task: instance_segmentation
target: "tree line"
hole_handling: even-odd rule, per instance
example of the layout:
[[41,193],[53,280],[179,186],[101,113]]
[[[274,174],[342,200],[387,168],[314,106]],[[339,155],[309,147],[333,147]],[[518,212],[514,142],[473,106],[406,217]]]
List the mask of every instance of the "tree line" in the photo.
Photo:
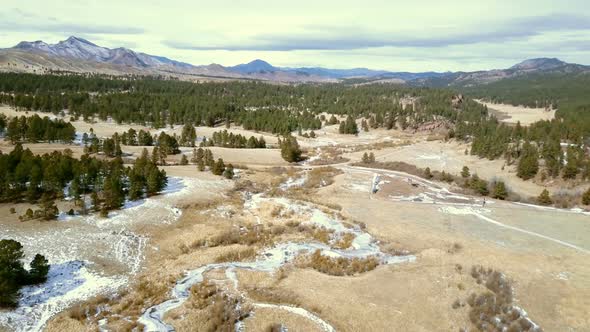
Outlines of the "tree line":
[[72,142],[75,138],[76,131],[73,125],[60,119],[51,119],[47,116],[42,118],[36,114],[28,117],[24,116],[7,118],[3,115],[0,115],[0,132],[5,131],[5,135],[12,143],[21,142],[35,143],[42,142],[60,142],[68,144]]
[[28,149],[23,149],[22,144],[17,144],[11,152],[7,154],[0,153],[0,202],[18,202],[25,201],[33,204],[40,203],[41,210],[27,212],[23,219],[42,218],[48,220],[57,218],[58,211],[53,200],[63,198],[66,194],[72,198],[79,209],[78,213],[83,214],[87,213],[86,198],[91,197],[91,209],[106,216],[108,211],[120,208],[126,199],[133,200],[157,194],[165,187],[167,180],[165,171],[158,169],[156,165],[149,157],[146,149],[131,167],[124,167],[121,157],[110,160],[101,160],[86,154],[77,159],[72,157],[72,150],[58,151],[41,155],[35,155]]
[[212,146],[234,148],[247,148],[252,149],[259,148],[263,149],[266,148],[266,142],[261,135],[258,139],[252,135],[248,139],[244,136],[240,134],[235,134],[224,130],[214,132],[210,138],[205,140],[200,144],[203,146]]

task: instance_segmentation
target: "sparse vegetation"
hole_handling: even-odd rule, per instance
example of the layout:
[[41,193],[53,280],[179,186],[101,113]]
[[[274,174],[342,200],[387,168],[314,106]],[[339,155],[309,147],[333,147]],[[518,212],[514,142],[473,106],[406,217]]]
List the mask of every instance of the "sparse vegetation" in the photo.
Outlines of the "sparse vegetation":
[[316,250],[310,257],[306,259],[308,261],[303,265],[306,267],[310,267],[320,272],[331,275],[338,276],[352,275],[374,270],[379,264],[378,259],[374,257],[360,258],[355,258],[349,259],[341,257],[337,258],[334,258],[322,255],[320,250]]
[[470,320],[474,327],[481,331],[525,331],[538,332],[543,331],[527,317],[523,310],[517,307],[513,303],[513,289],[512,282],[501,273],[490,268],[486,269],[481,266],[472,266],[471,275],[477,283],[485,286],[488,290],[479,294],[473,293],[468,297],[467,302],[470,306],[469,315]]

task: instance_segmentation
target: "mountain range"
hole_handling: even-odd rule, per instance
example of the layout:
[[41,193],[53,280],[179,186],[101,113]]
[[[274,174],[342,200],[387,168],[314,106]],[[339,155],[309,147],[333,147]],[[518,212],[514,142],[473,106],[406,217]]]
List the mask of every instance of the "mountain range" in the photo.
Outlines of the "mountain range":
[[576,64],[567,63],[555,58],[542,58],[526,60],[509,68],[485,71],[467,72],[422,72],[418,73],[375,70],[365,68],[343,69],[332,69],[317,67],[276,67],[263,60],[257,59],[249,63],[225,67],[217,64],[203,65],[195,65],[170,59],[165,57],[146,54],[122,47],[111,49],[97,45],[83,38],[73,36],[54,44],[49,44],[42,41],[29,42],[25,41],[18,43],[15,47],[0,50],[0,71],[10,71],[44,73],[54,71],[61,71],[83,73],[99,73],[115,75],[135,74],[140,75],[159,75],[188,80],[212,80],[245,79],[285,82],[334,82],[346,80],[357,83],[390,82],[429,86],[467,86],[485,83],[532,73],[569,73],[590,72],[590,67]]

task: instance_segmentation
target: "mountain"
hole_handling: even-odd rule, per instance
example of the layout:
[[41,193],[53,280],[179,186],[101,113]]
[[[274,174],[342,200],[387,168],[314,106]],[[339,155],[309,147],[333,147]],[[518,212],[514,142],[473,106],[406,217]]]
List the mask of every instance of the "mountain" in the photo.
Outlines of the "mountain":
[[453,72],[438,76],[432,76],[416,79],[409,82],[410,85],[433,86],[439,87],[444,86],[469,87],[496,82],[501,80],[521,77],[532,74],[542,75],[561,74],[569,74],[590,73],[590,66],[568,63],[555,58],[536,58],[523,61],[506,69],[497,69],[485,71],[465,72]]
[[554,69],[568,64],[556,58],[537,58],[533,59],[528,59],[509,68],[515,70],[549,70]]
[[232,67],[228,67],[229,70],[240,73],[244,74],[265,73],[270,73],[275,72],[279,69],[274,67],[264,60],[257,59],[246,64],[240,64]]
[[47,53],[56,56],[81,60],[135,67],[147,67],[170,66],[184,68],[192,68],[192,65],[168,59],[164,57],[154,56],[143,53],[137,53],[132,50],[125,48],[119,48],[111,49],[99,46],[89,41],[79,37],[72,36],[67,39],[56,44],[48,44],[42,41],[28,42],[22,41],[12,49]]
[[130,49],[121,47],[112,49],[100,46],[80,37],[72,36],[55,44],[49,44],[42,41],[22,42],[11,48],[0,50],[0,71],[16,71],[40,73],[55,71],[66,71],[82,73],[98,73],[114,75],[157,75],[187,80],[207,80],[248,79],[283,82],[336,82],[346,80],[353,84],[376,83],[404,83],[420,86],[451,86],[466,87],[489,83],[508,78],[512,78],[533,73],[571,73],[590,72],[590,67],[567,63],[555,58],[540,58],[526,60],[506,69],[470,72],[448,72],[444,73],[430,72],[396,72],[363,68],[343,69],[333,69],[318,67],[276,67],[261,59],[257,59],[248,63],[226,67],[216,64],[197,66],[163,57],[134,51]]

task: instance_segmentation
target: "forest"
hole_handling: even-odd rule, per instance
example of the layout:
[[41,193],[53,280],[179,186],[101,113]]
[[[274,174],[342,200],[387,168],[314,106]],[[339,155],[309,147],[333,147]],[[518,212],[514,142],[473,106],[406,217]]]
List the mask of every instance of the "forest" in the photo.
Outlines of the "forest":
[[257,138],[253,136],[249,138],[239,134],[235,134],[231,133],[226,130],[214,132],[209,139],[205,140],[200,144],[203,146],[212,146],[234,148],[250,148],[248,149],[262,148],[262,149],[266,148],[266,143],[263,137]]
[[85,198],[90,198],[91,204],[90,209],[106,216],[110,210],[121,208],[126,199],[136,200],[146,196],[156,195],[165,187],[167,180],[165,171],[159,169],[149,156],[146,149],[131,167],[125,167],[121,158],[115,158],[111,160],[101,160],[85,154],[79,159],[73,158],[71,150],[55,151],[49,154],[35,155],[28,149],[24,149],[19,142],[9,154],[0,154],[0,202],[20,202],[24,201],[34,204],[39,204],[41,209],[34,211],[30,208],[20,220],[37,219],[51,220],[57,218],[59,212],[54,200],[69,196],[80,210],[68,212],[83,214],[89,213]]
[[[67,109],[69,116],[73,118],[113,120],[117,122],[141,124],[159,128],[171,125],[183,125],[181,137],[170,136],[163,133],[156,137],[142,131],[138,133],[132,130],[100,143],[90,136],[89,153],[105,152],[109,156],[119,156],[119,144],[154,146],[163,155],[178,153],[178,146],[194,146],[196,141],[195,126],[241,125],[244,129],[268,132],[284,136],[296,131],[313,138],[316,130],[324,125],[339,124],[339,133],[355,135],[359,133],[356,121],[360,119],[363,131],[379,128],[409,130],[417,130],[422,124],[438,121],[448,121],[453,127],[448,137],[472,142],[472,148],[467,153],[490,159],[505,158],[507,166],[516,163],[522,179],[534,178],[541,171],[541,178],[559,177],[566,179],[584,179],[590,176],[590,161],[583,144],[590,133],[590,97],[588,75],[529,75],[464,89],[471,96],[498,101],[538,106],[558,107],[555,120],[537,122],[528,127],[507,125],[490,115],[486,107],[468,98],[458,103],[452,102],[459,92],[450,89],[415,87],[391,84],[354,85],[348,84],[320,84],[274,85],[256,82],[193,83],[153,78],[89,76],[66,76],[1,73],[0,78],[0,102],[22,109],[58,113]],[[250,147],[263,147],[267,144],[254,137],[247,138],[217,131],[203,146]],[[35,130],[34,139],[49,137],[55,140],[54,135],[39,134],[44,130]],[[18,125],[19,120],[5,119],[5,126]],[[63,124],[41,124],[38,128],[54,128]],[[19,130],[18,140],[27,140],[26,131]],[[286,154],[288,160],[300,159]],[[346,118],[340,122],[335,115]]]

